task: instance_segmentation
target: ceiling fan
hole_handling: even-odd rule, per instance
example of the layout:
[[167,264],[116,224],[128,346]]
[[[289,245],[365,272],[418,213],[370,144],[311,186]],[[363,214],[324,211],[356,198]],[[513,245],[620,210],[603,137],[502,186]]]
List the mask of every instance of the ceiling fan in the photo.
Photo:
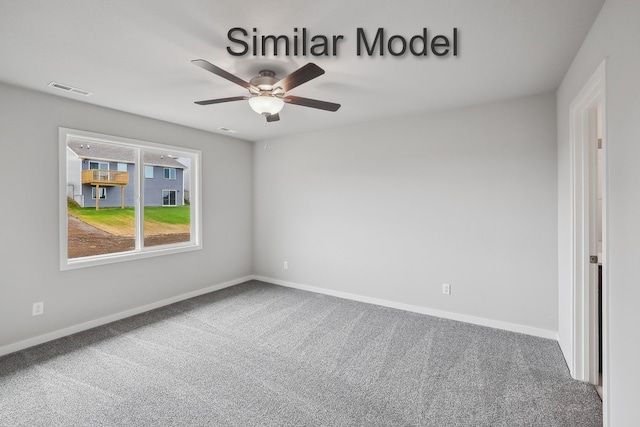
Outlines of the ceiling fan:
[[228,80],[248,90],[248,95],[199,101],[194,102],[199,105],[206,105],[243,100],[247,100],[254,111],[265,116],[268,123],[280,120],[279,114],[285,103],[335,112],[340,108],[340,104],[289,95],[286,92],[323,74],[324,70],[312,62],[307,64],[281,79],[278,79],[273,71],[263,70],[248,82],[202,59],[197,59],[190,62],[210,72]]

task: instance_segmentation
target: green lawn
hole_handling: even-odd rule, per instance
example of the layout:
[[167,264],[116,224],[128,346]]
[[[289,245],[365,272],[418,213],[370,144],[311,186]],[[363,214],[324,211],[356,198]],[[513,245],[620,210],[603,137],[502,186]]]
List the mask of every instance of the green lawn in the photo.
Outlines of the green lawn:
[[135,220],[135,215],[134,208],[130,207],[120,208],[104,208],[97,210],[94,208],[82,208],[76,205],[69,203],[68,206],[68,214],[72,215],[85,222],[91,224],[103,224],[109,226],[129,226],[133,224]]
[[186,205],[185,206],[167,207],[145,207],[144,212],[145,221],[150,220],[168,224],[175,224],[190,225],[190,206]]
[[[94,208],[82,208],[70,200],[68,204],[68,214],[73,216],[88,224],[116,235],[132,235],[135,227],[135,212],[133,207],[117,208],[101,208],[99,211]],[[145,207],[144,214],[145,230],[149,230],[152,234],[164,228],[168,229],[183,226],[187,227],[187,232],[190,224],[190,205],[185,206],[167,207]]]

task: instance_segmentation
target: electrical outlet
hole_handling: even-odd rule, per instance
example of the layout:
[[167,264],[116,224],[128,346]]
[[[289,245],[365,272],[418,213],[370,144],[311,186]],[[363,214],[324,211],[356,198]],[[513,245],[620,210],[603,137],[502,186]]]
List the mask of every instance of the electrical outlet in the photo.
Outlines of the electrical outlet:
[[442,286],[442,293],[446,295],[450,295],[451,293],[451,288],[450,284],[446,283],[443,283]]
[[44,302],[37,302],[33,304],[32,313],[33,317],[34,316],[40,315],[44,313]]
[[288,261],[284,261],[283,266],[283,267],[286,271],[288,268]]

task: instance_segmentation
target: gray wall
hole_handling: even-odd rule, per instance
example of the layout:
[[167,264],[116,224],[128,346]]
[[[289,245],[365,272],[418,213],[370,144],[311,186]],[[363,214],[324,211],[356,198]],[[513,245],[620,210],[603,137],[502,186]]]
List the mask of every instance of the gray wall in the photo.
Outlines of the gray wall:
[[608,337],[609,357],[609,387],[605,389],[605,414],[611,427],[637,426],[640,397],[640,372],[638,359],[640,344],[638,328],[640,324],[640,190],[640,169],[637,164],[640,157],[640,41],[640,1],[607,0],[565,77],[557,93],[558,135],[558,175],[559,273],[559,334],[565,357],[571,361],[571,296],[572,289],[570,277],[571,262],[570,213],[569,106],[573,100],[601,62],[606,58],[606,130],[608,182],[608,204],[609,256],[606,261],[608,269],[609,323]]
[[[254,249],[254,270],[257,275],[320,288],[543,329],[555,336],[557,325],[557,293],[556,130],[555,95],[550,94],[427,115],[376,122],[255,143],[254,151]],[[441,292],[442,282],[451,283],[452,295],[444,296]],[[283,261],[289,261],[289,270],[283,270]]]
[[[0,138],[3,154],[0,158],[2,175],[20,191],[10,191],[0,211],[0,228],[2,239],[0,247],[1,276],[0,281],[0,347],[204,288],[251,275],[252,222],[251,217],[252,193],[252,148],[250,143],[50,95],[0,84]],[[58,175],[58,126],[181,146],[188,140],[187,147],[202,150],[203,250],[61,272],[59,266]],[[45,315],[31,316],[32,304],[38,301],[45,301]],[[169,264],[177,268],[165,268]]]

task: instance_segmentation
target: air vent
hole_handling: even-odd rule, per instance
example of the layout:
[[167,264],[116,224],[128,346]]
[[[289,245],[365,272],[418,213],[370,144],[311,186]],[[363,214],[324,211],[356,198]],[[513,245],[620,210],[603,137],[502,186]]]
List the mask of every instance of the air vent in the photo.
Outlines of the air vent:
[[49,86],[55,88],[69,92],[71,92],[85,96],[89,96],[93,94],[93,93],[85,90],[66,85],[55,82],[51,82],[50,81]]
[[49,86],[64,90],[69,91],[73,89],[70,87],[59,84],[60,83],[51,82],[49,85]]
[[235,130],[224,127],[219,127],[218,129],[224,132],[233,133],[237,133],[237,131]]
[[71,90],[72,92],[86,96],[92,95],[90,94],[92,93],[84,90],[73,88]]

